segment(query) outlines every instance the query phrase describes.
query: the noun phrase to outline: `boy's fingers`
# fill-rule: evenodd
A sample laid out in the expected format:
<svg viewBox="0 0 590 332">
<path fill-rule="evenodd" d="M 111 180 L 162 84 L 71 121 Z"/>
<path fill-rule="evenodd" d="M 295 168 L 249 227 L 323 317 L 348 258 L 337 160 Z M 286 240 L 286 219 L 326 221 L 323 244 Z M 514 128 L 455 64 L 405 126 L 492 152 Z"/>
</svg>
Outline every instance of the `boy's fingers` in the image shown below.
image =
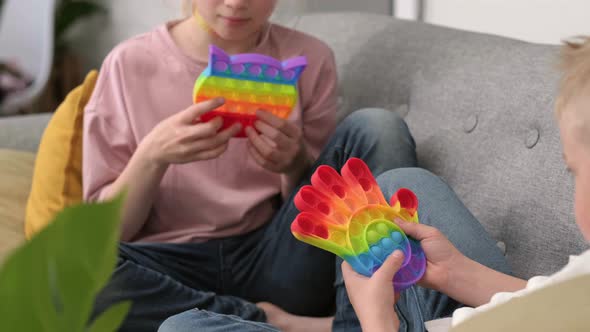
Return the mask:
<svg viewBox="0 0 590 332">
<path fill-rule="evenodd" d="M 353 270 L 349 263 L 348 263 L 345 261 L 343 261 L 341 265 L 342 272 L 345 273 L 349 273 Z"/>
<path fill-rule="evenodd" d="M 405 221 L 401 219 L 395 219 L 395 222 L 406 234 L 419 241 L 421 241 L 426 238 L 433 236 L 437 230 L 435 228 L 421 224 L 410 222 Z"/>
<path fill-rule="evenodd" d="M 192 123 L 196 120 L 202 115 L 219 107 L 223 105 L 226 101 L 222 98 L 215 98 L 209 100 L 194 104 L 190 106 L 181 113 L 181 121 L 184 123 Z"/>
<path fill-rule="evenodd" d="M 373 277 L 377 278 L 382 279 L 387 282 L 391 282 L 394 276 L 400 268 L 404 260 L 404 255 L 401 250 L 397 250 L 390 254 L 380 268 L 374 273 Z"/>
</svg>

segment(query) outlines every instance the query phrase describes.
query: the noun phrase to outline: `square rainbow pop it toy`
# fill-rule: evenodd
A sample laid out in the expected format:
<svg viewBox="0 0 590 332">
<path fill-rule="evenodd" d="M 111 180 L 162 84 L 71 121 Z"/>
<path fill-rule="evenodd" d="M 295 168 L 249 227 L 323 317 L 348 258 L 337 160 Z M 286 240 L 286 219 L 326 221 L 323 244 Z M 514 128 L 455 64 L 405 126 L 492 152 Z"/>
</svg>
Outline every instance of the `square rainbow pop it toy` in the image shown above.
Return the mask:
<svg viewBox="0 0 590 332">
<path fill-rule="evenodd" d="M 426 257 L 418 241 L 407 236 L 393 221 L 397 217 L 409 222 L 418 223 L 418 199 L 412 191 L 404 188 L 397 191 L 388 204 L 367 165 L 361 159 L 351 158 L 341 170 L 342 175 L 329 166 L 320 166 L 312 176 L 311 184 L 301 188 L 295 198 L 295 205 L 301 211 L 291 225 L 291 231 L 297 239 L 333 253 L 345 260 L 360 274 L 370 277 L 392 252 L 398 249 L 404 252 L 404 263 L 394 277 L 393 284 L 396 292 L 407 289 L 421 279 L 426 269 Z"/>
<path fill-rule="evenodd" d="M 193 99 L 194 103 L 200 102 L 218 97 L 224 97 L 226 104 L 200 117 L 205 123 L 218 115 L 224 119 L 222 130 L 238 122 L 242 124 L 242 131 L 235 136 L 245 137 L 244 127 L 252 126 L 256 118 L 256 110 L 264 110 L 284 119 L 288 118 L 298 98 L 297 82 L 301 74 L 307 65 L 307 59 L 302 56 L 292 58 L 282 62 L 274 58 L 259 54 L 241 54 L 230 56 L 218 47 L 211 45 L 209 52 L 209 62 L 207 67 L 198 78 L 194 86 Z"/>
</svg>

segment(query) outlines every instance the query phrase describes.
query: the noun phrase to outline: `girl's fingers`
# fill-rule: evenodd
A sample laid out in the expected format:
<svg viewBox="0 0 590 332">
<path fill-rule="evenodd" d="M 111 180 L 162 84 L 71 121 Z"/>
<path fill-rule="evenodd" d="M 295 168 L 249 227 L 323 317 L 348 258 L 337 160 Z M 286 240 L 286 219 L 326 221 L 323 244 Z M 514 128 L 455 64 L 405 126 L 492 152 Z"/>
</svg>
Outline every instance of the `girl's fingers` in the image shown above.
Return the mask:
<svg viewBox="0 0 590 332">
<path fill-rule="evenodd" d="M 221 106 L 226 102 L 223 98 L 215 98 L 206 101 L 194 104 L 190 106 L 181 112 L 179 116 L 181 123 L 188 124 L 194 123 L 195 120 L 199 120 L 200 116 Z"/>
<path fill-rule="evenodd" d="M 285 147 L 289 145 L 289 141 L 288 137 L 277 129 L 262 121 L 257 121 L 253 124 L 257 130 L 266 137 L 279 147 Z"/>
<path fill-rule="evenodd" d="M 207 160 L 217 158 L 227 150 L 228 145 L 227 143 L 219 146 L 211 150 L 203 151 L 196 154 L 194 156 L 191 161 Z"/>
<path fill-rule="evenodd" d="M 268 161 L 271 163 L 275 163 L 277 157 L 274 149 L 266 142 L 265 143 L 264 139 L 253 129 L 249 127 L 245 130 L 250 142 L 253 147 L 263 159 Z"/>
<path fill-rule="evenodd" d="M 252 144 L 248 144 L 249 153 L 257 163 L 258 164 L 262 167 L 269 170 L 274 171 L 278 169 L 276 164 L 271 161 L 268 160 L 263 157 Z"/>
<path fill-rule="evenodd" d="M 197 153 L 204 152 L 208 150 L 216 149 L 218 147 L 222 145 L 227 144 L 231 137 L 235 136 L 236 130 L 234 127 L 231 127 L 226 129 L 218 134 L 210 138 L 202 139 L 195 141 L 191 143 L 190 153 Z"/>
<path fill-rule="evenodd" d="M 262 110 L 258 110 L 256 114 L 259 119 L 281 132 L 290 138 L 297 138 L 299 133 L 299 129 L 292 123 L 286 120 L 280 118 L 268 112 Z"/>
<path fill-rule="evenodd" d="M 215 136 L 223 125 L 223 121 L 220 117 L 216 117 L 210 121 L 203 123 L 189 124 L 186 129 L 187 133 L 184 139 L 188 141 L 193 141 L 201 139 L 208 138 Z"/>
</svg>

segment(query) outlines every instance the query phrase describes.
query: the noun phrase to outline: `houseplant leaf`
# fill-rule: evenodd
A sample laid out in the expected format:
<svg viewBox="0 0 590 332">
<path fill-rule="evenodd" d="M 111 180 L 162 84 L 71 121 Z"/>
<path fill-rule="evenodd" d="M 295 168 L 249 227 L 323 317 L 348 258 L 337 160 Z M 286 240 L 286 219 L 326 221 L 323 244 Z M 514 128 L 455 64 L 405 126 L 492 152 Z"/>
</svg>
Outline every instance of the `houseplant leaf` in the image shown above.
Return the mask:
<svg viewBox="0 0 590 332">
<path fill-rule="evenodd" d="M 96 294 L 106 284 L 116 263 L 122 196 L 113 201 L 99 204 L 85 204 L 66 209 L 46 228 L 29 241 L 16 250 L 6 261 L 0 272 L 0 318 L 4 331 L 83 331 L 86 327 Z"/>
<path fill-rule="evenodd" d="M 94 321 L 88 330 L 88 332 L 96 332 L 115 331 L 121 324 L 131 306 L 131 302 L 123 302 L 115 305 L 109 308 Z"/>
</svg>

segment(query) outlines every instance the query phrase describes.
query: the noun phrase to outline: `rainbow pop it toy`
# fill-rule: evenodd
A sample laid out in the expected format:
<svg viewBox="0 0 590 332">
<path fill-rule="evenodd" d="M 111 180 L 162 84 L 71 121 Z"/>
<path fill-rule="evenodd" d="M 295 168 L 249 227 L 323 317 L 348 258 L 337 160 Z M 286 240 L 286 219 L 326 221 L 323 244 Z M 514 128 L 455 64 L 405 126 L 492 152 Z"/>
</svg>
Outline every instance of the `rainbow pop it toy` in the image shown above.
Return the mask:
<svg viewBox="0 0 590 332">
<path fill-rule="evenodd" d="M 418 223 L 418 200 L 414 193 L 408 189 L 399 189 L 388 204 L 367 165 L 361 159 L 351 158 L 341 170 L 342 175 L 329 166 L 320 166 L 312 176 L 311 184 L 301 188 L 295 198 L 295 205 L 301 211 L 291 225 L 291 231 L 297 239 L 333 253 L 344 259 L 360 274 L 370 276 L 381 266 L 388 255 L 398 249 L 403 251 L 405 256 L 402 266 L 393 279 L 394 289 L 399 292 L 409 287 L 422 278 L 426 268 L 426 257 L 419 243 L 408 236 L 392 221 L 396 218 Z"/>
<path fill-rule="evenodd" d="M 226 128 L 237 122 L 241 123 L 243 130 L 235 136 L 245 137 L 244 127 L 252 126 L 256 119 L 256 110 L 264 110 L 284 119 L 288 118 L 298 98 L 297 82 L 301 74 L 307 65 L 306 58 L 302 56 L 292 58 L 283 62 L 268 56 L 257 54 L 241 54 L 230 56 L 218 47 L 211 45 L 210 50 L 208 67 L 202 72 L 195 84 L 193 94 L 193 101 L 197 103 L 218 97 L 224 97 L 226 102 L 220 107 L 202 116 L 201 121 L 208 121 L 217 116 L 222 117 L 224 121 L 222 129 Z"/>
</svg>

